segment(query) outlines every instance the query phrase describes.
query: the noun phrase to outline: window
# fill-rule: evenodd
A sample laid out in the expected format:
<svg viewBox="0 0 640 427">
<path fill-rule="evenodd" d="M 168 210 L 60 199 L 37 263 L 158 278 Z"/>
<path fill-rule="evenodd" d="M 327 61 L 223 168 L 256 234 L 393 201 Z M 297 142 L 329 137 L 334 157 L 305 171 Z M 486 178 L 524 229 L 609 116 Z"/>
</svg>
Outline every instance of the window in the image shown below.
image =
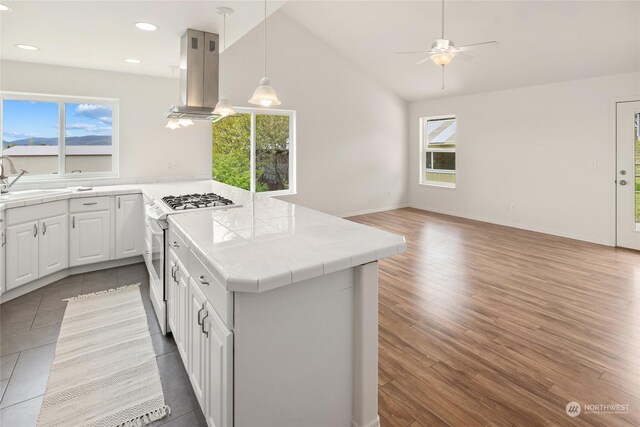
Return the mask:
<svg viewBox="0 0 640 427">
<path fill-rule="evenodd" d="M 444 116 L 440 117 L 420 118 L 421 161 L 420 170 L 420 183 L 424 185 L 429 185 L 456 188 L 456 120 L 454 116 Z"/>
<path fill-rule="evenodd" d="M 117 172 L 117 99 L 72 98 L 55 96 L 2 93 L 2 147 L 1 152 L 12 159 L 17 170 L 23 169 L 30 173 L 24 178 L 49 179 L 53 176 L 64 178 L 81 175 L 94 176 L 115 176 Z"/>
<path fill-rule="evenodd" d="M 213 125 L 212 177 L 217 181 L 258 193 L 281 194 L 290 194 L 295 192 L 294 178 L 295 112 L 280 110 L 268 110 L 235 108 L 238 114 L 219 119 Z"/>
</svg>

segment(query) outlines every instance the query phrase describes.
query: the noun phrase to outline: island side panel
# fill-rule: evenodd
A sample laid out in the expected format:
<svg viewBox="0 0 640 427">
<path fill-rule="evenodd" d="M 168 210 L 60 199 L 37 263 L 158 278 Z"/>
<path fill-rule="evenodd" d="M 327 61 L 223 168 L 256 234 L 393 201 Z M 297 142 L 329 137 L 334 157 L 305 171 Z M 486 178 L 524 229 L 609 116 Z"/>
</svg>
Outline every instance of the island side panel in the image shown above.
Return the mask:
<svg viewBox="0 0 640 427">
<path fill-rule="evenodd" d="M 262 293 L 235 293 L 234 336 L 234 427 L 252 427 L 351 426 L 353 419 L 354 293 L 355 269 L 348 269 Z"/>
<path fill-rule="evenodd" d="M 376 427 L 380 425 L 378 413 L 378 301 L 378 262 L 373 262 L 355 267 L 354 302 L 354 404 L 353 427 Z"/>
</svg>

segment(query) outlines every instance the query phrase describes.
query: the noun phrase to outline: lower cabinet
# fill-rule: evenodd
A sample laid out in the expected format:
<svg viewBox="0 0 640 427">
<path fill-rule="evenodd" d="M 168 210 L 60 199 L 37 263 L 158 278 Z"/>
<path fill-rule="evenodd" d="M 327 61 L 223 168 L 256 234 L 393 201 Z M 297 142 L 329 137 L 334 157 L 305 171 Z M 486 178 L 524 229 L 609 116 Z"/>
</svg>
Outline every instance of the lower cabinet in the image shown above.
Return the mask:
<svg viewBox="0 0 640 427">
<path fill-rule="evenodd" d="M 226 327 L 195 281 L 189 278 L 189 306 L 187 362 L 189 375 L 192 386 L 205 416 L 209 427 L 229 427 L 233 425 L 232 414 L 233 344 L 233 335 Z"/>
<path fill-rule="evenodd" d="M 6 290 L 10 290 L 39 278 L 56 272 L 68 267 L 67 230 L 67 214 L 11 226 L 6 228 Z"/>
<path fill-rule="evenodd" d="M 205 392 L 206 370 L 205 368 L 206 358 L 204 353 L 206 348 L 206 337 L 203 332 L 202 320 L 206 307 L 206 301 L 204 295 L 192 279 L 190 279 L 189 314 L 189 343 L 187 355 L 189 375 L 193 389 L 204 413 L 206 409 L 204 397 Z"/>
<path fill-rule="evenodd" d="M 233 426 L 232 418 L 233 410 L 232 394 L 233 366 L 233 335 L 225 326 L 208 301 L 204 304 L 206 313 L 203 318 L 203 328 L 205 337 L 203 354 L 205 359 L 205 407 L 204 411 L 208 426 L 212 427 Z"/>
<path fill-rule="evenodd" d="M 39 276 L 42 277 L 67 268 L 69 264 L 68 259 L 68 215 L 62 215 L 39 221 Z"/>
<path fill-rule="evenodd" d="M 110 260 L 110 212 L 106 210 L 104 211 L 73 213 L 70 217 L 69 252 L 69 265 L 76 266 Z"/>
<path fill-rule="evenodd" d="M 39 275 L 38 225 L 37 221 L 28 223 L 6 227 L 6 240 L 7 244 L 6 255 L 6 289 L 7 291 L 37 279 Z"/>
</svg>

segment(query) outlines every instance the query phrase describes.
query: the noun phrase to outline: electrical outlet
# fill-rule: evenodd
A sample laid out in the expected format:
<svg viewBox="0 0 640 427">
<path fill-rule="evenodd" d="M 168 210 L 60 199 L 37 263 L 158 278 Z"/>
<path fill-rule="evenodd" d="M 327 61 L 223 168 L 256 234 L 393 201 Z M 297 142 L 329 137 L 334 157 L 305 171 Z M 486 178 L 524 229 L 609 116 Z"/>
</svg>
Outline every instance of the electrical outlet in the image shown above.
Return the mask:
<svg viewBox="0 0 640 427">
<path fill-rule="evenodd" d="M 514 210 L 516 209 L 516 205 L 515 202 L 509 202 L 508 206 L 509 210 Z"/>
</svg>

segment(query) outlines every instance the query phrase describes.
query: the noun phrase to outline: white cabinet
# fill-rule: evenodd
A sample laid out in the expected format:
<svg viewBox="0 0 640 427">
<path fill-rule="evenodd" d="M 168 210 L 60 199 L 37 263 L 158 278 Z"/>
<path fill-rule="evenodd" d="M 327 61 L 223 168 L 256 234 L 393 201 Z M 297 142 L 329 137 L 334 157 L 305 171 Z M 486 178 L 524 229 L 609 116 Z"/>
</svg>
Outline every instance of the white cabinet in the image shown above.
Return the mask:
<svg viewBox="0 0 640 427">
<path fill-rule="evenodd" d="M 130 195 L 115 196 L 115 258 L 118 259 L 141 255 L 143 251 L 144 238 L 143 234 L 144 230 L 143 205 L 143 200 L 141 194 L 134 194 Z"/>
<path fill-rule="evenodd" d="M 1 237 L 2 253 L 6 254 L 4 259 L 6 268 L 5 281 L 5 290 L 8 291 L 42 277 L 55 273 L 68 267 L 68 218 L 66 200 L 9 209 L 6 212 L 6 228 Z"/>
<path fill-rule="evenodd" d="M 204 413 L 206 409 L 204 398 L 206 381 L 206 358 L 205 354 L 206 346 L 206 337 L 203 332 L 202 319 L 205 314 L 206 306 L 204 294 L 200 290 L 194 281 L 190 278 L 189 291 L 189 303 L 188 305 L 189 313 L 188 336 L 189 334 L 188 351 L 189 367 L 188 369 L 190 380 L 196 396 Z"/>
<path fill-rule="evenodd" d="M 6 228 L 6 265 L 7 269 L 6 274 L 6 290 L 8 291 L 38 278 L 39 270 L 39 255 L 38 222 L 30 222 L 12 226 Z"/>
<path fill-rule="evenodd" d="M 68 215 L 61 215 L 55 217 L 46 219 L 39 221 L 38 228 L 40 235 L 38 243 L 39 263 L 39 278 L 64 269 L 68 267 Z"/>
<path fill-rule="evenodd" d="M 176 279 L 175 297 L 176 299 L 176 332 L 178 336 L 176 343 L 178 350 L 182 357 L 188 370 L 187 344 L 189 339 L 188 329 L 189 319 L 189 274 L 178 258 L 175 275 Z"/>
<path fill-rule="evenodd" d="M 205 304 L 205 313 L 203 317 L 203 333 L 205 337 L 204 345 L 205 371 L 206 382 L 205 387 L 205 403 L 204 414 L 209 427 L 229 427 L 233 425 L 232 417 L 233 411 L 232 401 L 233 357 L 233 336 L 218 316 L 208 300 Z"/>
<path fill-rule="evenodd" d="M 95 212 L 86 212 L 74 213 L 70 215 L 69 252 L 69 265 L 76 266 L 110 260 L 110 218 L 109 211 L 97 211 Z"/>
<path fill-rule="evenodd" d="M 169 270 L 167 308 L 168 324 L 179 352 L 188 371 L 188 364 L 189 360 L 187 356 L 188 328 L 188 307 L 189 302 L 188 293 L 188 285 L 189 275 L 184 266 L 180 261 L 173 250 L 169 250 L 168 262 Z"/>
</svg>

